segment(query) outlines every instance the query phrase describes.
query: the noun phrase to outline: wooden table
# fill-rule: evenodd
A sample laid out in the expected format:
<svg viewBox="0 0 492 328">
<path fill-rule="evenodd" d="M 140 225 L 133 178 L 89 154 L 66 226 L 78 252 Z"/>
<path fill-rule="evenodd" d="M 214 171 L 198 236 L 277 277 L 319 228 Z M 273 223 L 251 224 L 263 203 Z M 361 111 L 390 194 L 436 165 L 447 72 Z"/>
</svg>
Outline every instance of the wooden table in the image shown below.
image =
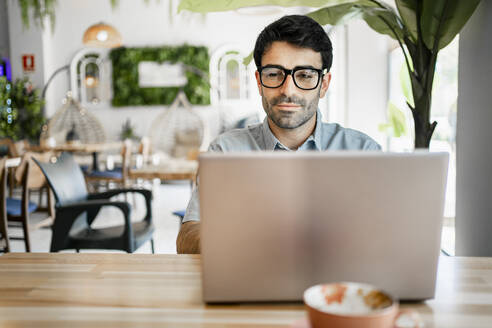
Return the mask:
<svg viewBox="0 0 492 328">
<path fill-rule="evenodd" d="M 57 152 L 71 152 L 92 154 L 93 162 L 92 167 L 94 170 L 98 170 L 98 153 L 100 152 L 112 150 L 118 150 L 122 148 L 122 142 L 106 142 L 102 143 L 93 143 L 89 144 L 85 143 L 72 143 L 62 144 L 54 146 L 40 145 L 34 146 L 30 146 L 27 150 L 38 152 L 52 151 Z"/>
<path fill-rule="evenodd" d="M 80 143 L 74 142 L 76 143 L 70 143 L 53 146 L 30 146 L 28 150 L 37 151 L 57 151 L 78 152 L 89 153 L 105 151 L 119 149 L 122 147 L 122 142 L 116 142 L 94 143 L 89 144 L 85 143 Z"/>
<path fill-rule="evenodd" d="M 256 304 L 204 305 L 201 300 L 200 256 L 187 255 L 147 255 L 135 254 L 11 253 L 0 257 L 0 327 L 226 327 L 287 327 L 306 316 L 302 304 Z M 411 308 L 417 310 L 425 321 L 425 327 L 453 328 L 460 327 L 492 327 L 492 258 L 463 258 L 441 257 L 436 298 L 422 303 L 403 304 L 402 308 Z"/>
<path fill-rule="evenodd" d="M 158 165 L 149 165 L 141 168 L 129 170 L 129 177 L 132 179 L 136 179 L 140 178 L 145 180 L 160 179 L 161 181 L 170 180 L 189 180 L 194 182 L 196 179 L 198 168 L 198 162 L 190 160 L 178 160 L 169 160 Z"/>
</svg>

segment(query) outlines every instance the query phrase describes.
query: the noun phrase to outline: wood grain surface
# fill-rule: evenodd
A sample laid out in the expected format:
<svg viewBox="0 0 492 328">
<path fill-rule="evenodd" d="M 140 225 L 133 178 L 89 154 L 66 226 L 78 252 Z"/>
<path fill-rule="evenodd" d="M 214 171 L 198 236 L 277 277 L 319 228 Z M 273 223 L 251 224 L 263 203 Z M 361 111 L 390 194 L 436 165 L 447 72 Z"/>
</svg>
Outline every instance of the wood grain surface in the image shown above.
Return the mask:
<svg viewBox="0 0 492 328">
<path fill-rule="evenodd" d="M 116 150 L 121 149 L 123 142 L 106 142 L 104 143 L 93 143 L 89 144 L 83 143 L 70 143 L 58 145 L 52 147 L 48 146 L 33 145 L 28 147 L 28 150 L 38 152 L 50 151 L 61 152 L 65 151 L 68 152 L 76 152 L 89 153 L 106 151 L 111 150 Z"/>
<path fill-rule="evenodd" d="M 0 327 L 246 327 L 289 327 L 306 317 L 302 303 L 206 305 L 201 300 L 200 256 L 186 255 L 175 255 L 60 253 L 10 253 L 0 257 Z M 440 262 L 436 298 L 425 302 L 402 304 L 402 308 L 409 308 L 417 310 L 425 322 L 425 327 L 492 327 L 492 258 L 464 258 L 442 257 Z"/>
<path fill-rule="evenodd" d="M 143 168 L 130 169 L 129 173 L 129 177 L 133 179 L 139 178 L 148 180 L 153 179 L 160 179 L 161 181 L 168 180 L 186 180 L 195 181 L 198 170 L 198 162 L 193 160 L 169 160 L 159 165 L 150 165 L 142 167 Z"/>
</svg>

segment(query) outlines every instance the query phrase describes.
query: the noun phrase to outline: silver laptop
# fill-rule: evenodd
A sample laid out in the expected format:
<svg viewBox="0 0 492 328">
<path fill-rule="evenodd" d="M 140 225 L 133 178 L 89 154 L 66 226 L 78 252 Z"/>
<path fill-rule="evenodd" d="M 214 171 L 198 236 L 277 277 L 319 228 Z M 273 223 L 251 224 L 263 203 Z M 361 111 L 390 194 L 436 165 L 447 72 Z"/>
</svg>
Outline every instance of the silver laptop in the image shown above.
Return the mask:
<svg viewBox="0 0 492 328">
<path fill-rule="evenodd" d="M 311 285 L 328 282 L 349 281 L 372 283 L 401 299 L 418 300 L 434 297 L 440 243 L 448 160 L 448 153 L 328 152 L 324 153 L 304 152 L 257 152 L 228 154 L 204 154 L 199 157 L 200 175 L 201 241 L 203 283 L 203 299 L 207 302 L 292 301 L 302 300 L 303 291 Z"/>
</svg>

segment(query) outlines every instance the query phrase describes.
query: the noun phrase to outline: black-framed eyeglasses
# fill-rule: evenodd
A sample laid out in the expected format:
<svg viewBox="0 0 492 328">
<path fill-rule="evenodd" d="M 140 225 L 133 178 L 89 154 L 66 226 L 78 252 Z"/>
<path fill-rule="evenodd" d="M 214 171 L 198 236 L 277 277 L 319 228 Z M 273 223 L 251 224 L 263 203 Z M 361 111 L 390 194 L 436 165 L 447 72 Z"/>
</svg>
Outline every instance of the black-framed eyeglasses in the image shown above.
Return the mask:
<svg viewBox="0 0 492 328">
<path fill-rule="evenodd" d="M 299 89 L 306 90 L 312 90 L 317 88 L 322 77 L 327 73 L 327 69 L 317 69 L 312 67 L 298 66 L 291 70 L 278 65 L 267 65 L 258 69 L 260 76 L 260 81 L 263 86 L 267 88 L 277 88 L 283 85 L 288 75 L 291 75 L 294 83 Z"/>
</svg>

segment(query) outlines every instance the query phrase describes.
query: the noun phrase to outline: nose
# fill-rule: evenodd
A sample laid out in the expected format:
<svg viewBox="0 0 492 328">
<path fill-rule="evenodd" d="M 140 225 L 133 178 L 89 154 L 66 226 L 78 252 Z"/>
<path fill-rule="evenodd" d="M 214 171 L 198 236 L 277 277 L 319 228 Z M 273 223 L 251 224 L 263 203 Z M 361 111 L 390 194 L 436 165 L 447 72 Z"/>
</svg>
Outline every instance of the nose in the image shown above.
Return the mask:
<svg viewBox="0 0 492 328">
<path fill-rule="evenodd" d="M 280 92 L 284 95 L 289 96 L 295 94 L 297 88 L 293 80 L 293 79 L 292 75 L 288 75 L 286 78 L 286 79 L 280 88 Z"/>
</svg>

